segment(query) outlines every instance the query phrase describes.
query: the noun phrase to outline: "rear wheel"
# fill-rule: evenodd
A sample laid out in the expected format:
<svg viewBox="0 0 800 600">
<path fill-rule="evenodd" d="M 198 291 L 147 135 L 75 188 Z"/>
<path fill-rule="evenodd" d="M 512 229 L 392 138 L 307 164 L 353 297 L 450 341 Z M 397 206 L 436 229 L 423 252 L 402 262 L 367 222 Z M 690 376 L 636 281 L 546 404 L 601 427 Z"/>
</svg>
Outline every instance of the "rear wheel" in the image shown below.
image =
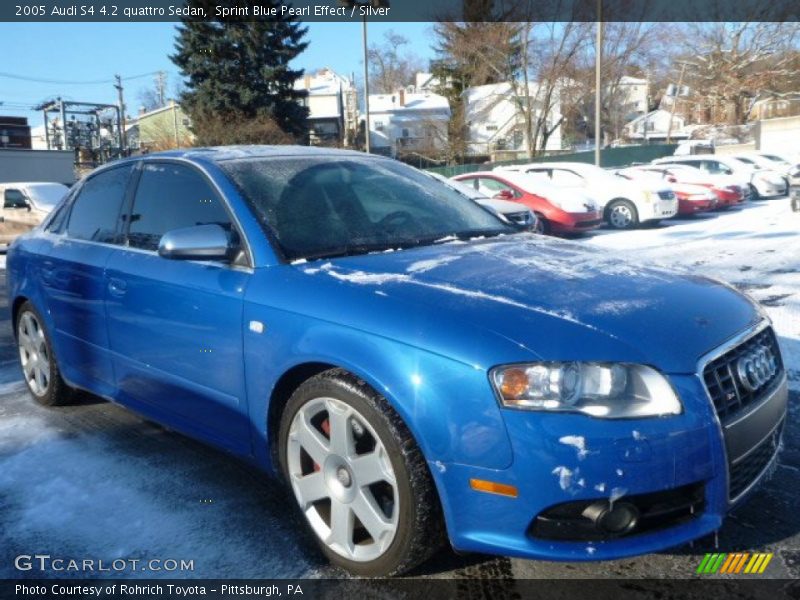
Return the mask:
<svg viewBox="0 0 800 600">
<path fill-rule="evenodd" d="M 629 229 L 637 226 L 639 222 L 638 213 L 635 206 L 629 200 L 619 199 L 610 202 L 606 210 L 606 218 L 608 223 L 615 229 Z"/>
<path fill-rule="evenodd" d="M 25 380 L 31 393 L 36 401 L 45 406 L 65 405 L 72 399 L 72 390 L 66 384 L 61 377 L 49 337 L 43 325 L 43 321 L 38 313 L 29 302 L 25 302 L 19 309 L 16 326 L 17 340 L 20 362 Z"/>
<path fill-rule="evenodd" d="M 385 576 L 403 573 L 428 558 L 441 544 L 442 521 L 437 497 L 424 458 L 404 424 L 385 399 L 349 373 L 336 369 L 317 375 L 300 386 L 291 397 L 282 416 L 279 437 L 281 467 L 305 518 L 324 553 L 331 562 L 361 576 Z"/>
</svg>

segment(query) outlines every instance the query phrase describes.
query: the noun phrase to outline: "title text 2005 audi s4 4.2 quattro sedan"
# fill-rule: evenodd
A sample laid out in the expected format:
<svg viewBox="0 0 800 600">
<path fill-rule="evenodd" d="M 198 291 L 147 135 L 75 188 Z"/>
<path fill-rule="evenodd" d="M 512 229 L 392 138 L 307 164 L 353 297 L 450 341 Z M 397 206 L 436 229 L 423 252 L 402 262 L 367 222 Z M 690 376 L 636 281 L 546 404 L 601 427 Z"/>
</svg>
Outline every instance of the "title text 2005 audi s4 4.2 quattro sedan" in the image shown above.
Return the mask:
<svg viewBox="0 0 800 600">
<path fill-rule="evenodd" d="M 286 480 L 311 531 L 331 561 L 361 575 L 400 574 L 422 561 L 446 540 L 456 549 L 553 560 L 615 559 L 678 545 L 718 529 L 727 511 L 756 486 L 775 460 L 787 408 L 786 378 L 775 334 L 760 308 L 729 287 L 711 280 L 637 267 L 569 243 L 518 231 L 489 211 L 420 172 L 389 159 L 351 152 L 291 147 L 236 147 L 169 152 L 124 160 L 99 168 L 77 185 L 43 225 L 18 239 L 8 253 L 9 292 L 22 369 L 33 396 L 45 406 L 66 403 L 75 387 L 87 390 L 256 463 Z"/>
</svg>

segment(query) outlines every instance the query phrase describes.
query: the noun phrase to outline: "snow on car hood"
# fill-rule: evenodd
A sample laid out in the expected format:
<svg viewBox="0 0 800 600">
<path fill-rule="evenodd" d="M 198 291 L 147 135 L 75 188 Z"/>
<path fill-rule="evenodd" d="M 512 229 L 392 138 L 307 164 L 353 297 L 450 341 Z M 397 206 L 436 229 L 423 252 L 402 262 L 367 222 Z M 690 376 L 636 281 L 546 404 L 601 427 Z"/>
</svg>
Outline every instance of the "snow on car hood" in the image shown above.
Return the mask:
<svg viewBox="0 0 800 600">
<path fill-rule="evenodd" d="M 373 300 L 378 296 L 387 301 L 395 300 L 390 318 L 402 324 L 420 320 L 420 314 L 425 312 L 439 335 L 449 335 L 448 327 L 462 331 L 471 327 L 486 329 L 520 348 L 518 360 L 527 360 L 531 354 L 545 360 L 598 360 L 639 362 L 653 365 L 667 372 L 682 373 L 696 372 L 698 358 L 762 318 L 750 300 L 723 284 L 704 278 L 636 266 L 613 254 L 591 250 L 579 245 L 523 234 L 466 243 L 441 245 L 396 252 L 344 258 L 298 265 L 304 274 L 325 285 L 332 283 L 362 290 Z M 370 329 L 402 328 L 369 317 L 370 308 L 361 305 L 353 321 Z M 346 310 L 340 302 L 337 319 L 347 318 L 353 304 L 362 304 L 362 296 L 350 295 Z M 374 332 L 383 335 L 396 335 L 382 330 Z"/>
</svg>

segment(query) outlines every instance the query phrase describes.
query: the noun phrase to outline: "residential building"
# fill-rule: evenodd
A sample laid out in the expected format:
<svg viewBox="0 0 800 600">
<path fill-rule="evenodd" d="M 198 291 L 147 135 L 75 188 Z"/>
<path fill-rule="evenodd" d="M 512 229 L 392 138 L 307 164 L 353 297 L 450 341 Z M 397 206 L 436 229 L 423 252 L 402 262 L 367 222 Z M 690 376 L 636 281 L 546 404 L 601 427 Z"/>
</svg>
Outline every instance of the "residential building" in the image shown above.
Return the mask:
<svg viewBox="0 0 800 600">
<path fill-rule="evenodd" d="M 0 116 L 0 148 L 8 148 L 31 149 L 32 145 L 31 134 L 31 130 L 28 124 L 27 118 L 23 117 Z"/>
<path fill-rule="evenodd" d="M 303 100 L 309 111 L 309 140 L 311 145 L 325 145 L 342 146 L 351 145 L 357 129 L 357 97 L 354 83 L 339 75 L 329 68 L 323 68 L 314 73 L 307 73 L 304 77 L 297 80 L 294 85 L 294 90 L 305 90 L 308 96 Z"/>
<path fill-rule="evenodd" d="M 620 80 L 616 92 L 622 113 L 626 115 L 627 120 L 631 120 L 639 116 L 643 115 L 649 111 L 649 83 L 647 79 L 639 78 L 628 76 L 623 76 Z"/>
<path fill-rule="evenodd" d="M 510 82 L 471 87 L 463 92 L 465 103 L 465 118 L 469 136 L 468 151 L 471 156 L 492 156 L 501 151 L 508 156 L 527 152 L 524 111 L 527 101 L 521 90 L 523 86 L 519 85 L 514 88 Z M 544 125 L 548 131 L 552 130 L 546 142 L 545 150 L 561 150 L 560 106 L 557 92 L 554 101 L 545 119 Z M 539 120 L 542 110 L 538 84 L 530 83 L 528 87 L 530 100 L 532 104 L 534 121 Z M 535 140 L 537 149 L 542 141 L 543 130 Z"/>
<path fill-rule="evenodd" d="M 759 94 L 753 99 L 749 109 L 748 120 L 753 121 L 775 118 L 796 116 L 800 115 L 800 92 L 777 93 L 775 92 L 764 92 Z"/>
<path fill-rule="evenodd" d="M 145 152 L 157 151 L 175 148 L 191 146 L 193 139 L 193 135 L 190 130 L 190 119 L 176 102 L 171 100 L 166 106 L 147 112 L 142 111 L 135 119 L 128 119 L 125 127 L 128 148 Z"/>
<path fill-rule="evenodd" d="M 686 121 L 684 117 L 678 114 L 672 115 L 669 110 L 657 109 L 634 119 L 624 126 L 624 137 L 630 140 L 640 142 L 664 142 L 668 136 L 673 140 L 688 139 L 690 134 L 686 129 Z M 672 126 L 670 131 L 670 117 L 672 121 Z"/>
<path fill-rule="evenodd" d="M 448 100 L 443 96 L 433 93 L 409 93 L 402 89 L 393 94 L 369 95 L 370 120 L 369 125 L 371 152 L 396 157 L 414 153 L 429 156 L 435 155 L 447 146 L 447 128 L 451 113 Z"/>
</svg>

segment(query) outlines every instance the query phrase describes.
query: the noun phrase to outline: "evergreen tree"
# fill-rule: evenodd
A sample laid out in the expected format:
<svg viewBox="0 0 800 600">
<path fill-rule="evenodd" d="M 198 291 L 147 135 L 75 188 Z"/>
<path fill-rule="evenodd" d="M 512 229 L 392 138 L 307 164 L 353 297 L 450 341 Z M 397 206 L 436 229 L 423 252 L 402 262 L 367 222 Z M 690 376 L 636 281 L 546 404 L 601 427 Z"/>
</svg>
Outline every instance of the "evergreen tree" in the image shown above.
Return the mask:
<svg viewBox="0 0 800 600">
<path fill-rule="evenodd" d="M 306 139 L 308 109 L 302 104 L 307 91 L 294 89 L 294 81 L 303 76 L 303 71 L 292 69 L 289 64 L 309 45 L 302 40 L 308 30 L 292 17 L 280 17 L 281 0 L 264 0 L 247 4 L 277 8 L 278 16 L 251 21 L 215 18 L 215 6 L 235 7 L 241 4 L 235 0 L 190 0 L 189 6 L 204 8 L 210 20 L 203 21 L 185 17 L 177 28 L 176 51 L 170 58 L 180 69 L 185 81 L 185 90 L 180 99 L 183 109 L 190 115 L 199 143 L 228 143 L 252 141 L 252 135 L 246 140 L 237 140 L 234 131 L 246 131 L 250 121 L 257 130 L 271 129 L 264 123 L 274 123 L 276 129 L 300 142 Z M 219 132 L 224 124 L 231 124 L 231 136 L 222 139 L 215 134 L 203 135 L 210 131 Z"/>
</svg>

